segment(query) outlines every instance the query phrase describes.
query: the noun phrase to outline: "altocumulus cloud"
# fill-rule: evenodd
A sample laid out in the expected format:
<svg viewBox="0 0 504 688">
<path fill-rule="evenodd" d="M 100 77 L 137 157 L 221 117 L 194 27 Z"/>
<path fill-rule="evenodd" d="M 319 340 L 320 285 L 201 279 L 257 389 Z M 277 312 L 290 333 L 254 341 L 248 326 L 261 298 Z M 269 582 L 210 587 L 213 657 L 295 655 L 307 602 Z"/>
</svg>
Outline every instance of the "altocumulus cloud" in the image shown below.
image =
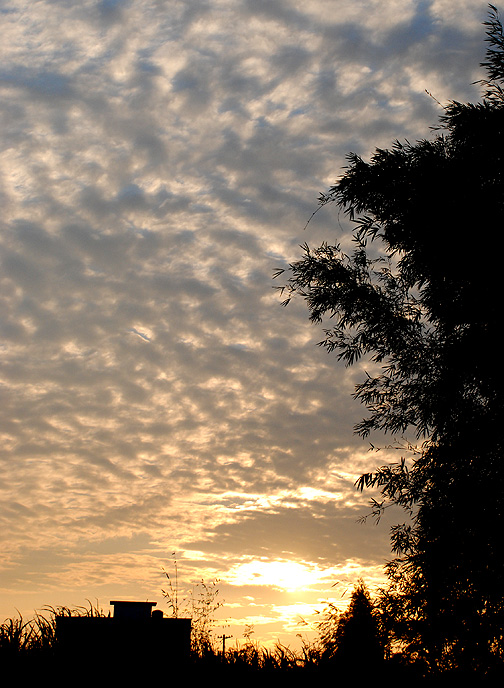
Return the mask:
<svg viewBox="0 0 504 688">
<path fill-rule="evenodd" d="M 389 146 L 394 138 L 424 137 L 439 115 L 437 101 L 477 99 L 478 62 L 482 60 L 484 6 L 479 2 L 419 1 L 222 0 L 160 3 L 153 0 L 61 2 L 13 0 L 4 5 L 1 54 L 1 371 L 2 594 L 4 615 L 47 603 L 66 603 L 109 594 L 159 597 L 159 572 L 173 550 L 184 553 L 184 576 L 222 576 L 257 558 L 300 562 L 319 571 L 313 601 L 339 576 L 350 582 L 363 571 L 376 581 L 387 552 L 387 527 L 376 529 L 355 523 L 367 508 L 353 489 L 354 478 L 377 461 L 351 432 L 362 411 L 349 397 L 363 369 L 346 370 L 315 346 L 321 331 L 308 323 L 303 303 L 281 309 L 270 275 L 296 257 L 300 242 L 337 241 L 346 222 L 324 209 L 302 233 L 319 195 L 339 174 L 348 150 L 367 155 L 376 146 Z M 269 621 L 286 617 L 273 609 L 283 601 L 235 577 L 225 593 L 238 606 L 246 597 Z"/>
</svg>

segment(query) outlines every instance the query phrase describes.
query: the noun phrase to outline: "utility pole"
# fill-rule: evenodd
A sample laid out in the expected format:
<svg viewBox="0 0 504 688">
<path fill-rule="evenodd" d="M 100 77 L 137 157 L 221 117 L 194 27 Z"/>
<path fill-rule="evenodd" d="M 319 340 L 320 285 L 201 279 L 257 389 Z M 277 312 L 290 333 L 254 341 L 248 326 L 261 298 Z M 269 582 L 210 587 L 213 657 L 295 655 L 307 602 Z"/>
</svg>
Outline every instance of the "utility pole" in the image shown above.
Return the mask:
<svg viewBox="0 0 504 688">
<path fill-rule="evenodd" d="M 224 658 L 225 654 L 225 641 L 233 637 L 232 635 L 229 636 L 225 635 L 225 631 L 222 636 L 218 636 L 219 639 L 222 639 L 222 655 Z"/>
</svg>

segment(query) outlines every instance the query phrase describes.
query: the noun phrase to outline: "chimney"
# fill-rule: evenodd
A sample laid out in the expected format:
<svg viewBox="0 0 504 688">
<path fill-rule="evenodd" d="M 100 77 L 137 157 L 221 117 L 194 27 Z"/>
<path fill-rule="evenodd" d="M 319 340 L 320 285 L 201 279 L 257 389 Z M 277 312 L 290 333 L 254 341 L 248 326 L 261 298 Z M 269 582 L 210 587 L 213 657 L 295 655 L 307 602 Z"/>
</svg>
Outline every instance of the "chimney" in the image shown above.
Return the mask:
<svg viewBox="0 0 504 688">
<path fill-rule="evenodd" d="M 110 601 L 110 605 L 114 607 L 114 611 L 113 618 L 122 621 L 147 621 L 151 618 L 152 612 L 152 608 L 158 603 L 154 602 L 121 601 L 120 601 Z"/>
</svg>

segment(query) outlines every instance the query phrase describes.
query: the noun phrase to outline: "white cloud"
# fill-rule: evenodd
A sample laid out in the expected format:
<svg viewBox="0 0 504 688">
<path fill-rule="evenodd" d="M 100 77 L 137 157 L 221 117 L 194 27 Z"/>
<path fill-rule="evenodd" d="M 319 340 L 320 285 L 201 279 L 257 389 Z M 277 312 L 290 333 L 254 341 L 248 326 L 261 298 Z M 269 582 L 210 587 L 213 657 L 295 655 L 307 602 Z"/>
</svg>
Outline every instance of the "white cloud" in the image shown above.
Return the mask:
<svg viewBox="0 0 504 688">
<path fill-rule="evenodd" d="M 322 337 L 299 302 L 282 310 L 271 277 L 273 270 L 300 255 L 299 243 L 337 240 L 345 221 L 326 208 L 302 231 L 322 192 L 340 173 L 348 150 L 366 153 L 397 138 L 427 136 L 439 113 L 437 104 L 423 92 L 426 87 L 439 99 L 477 97 L 472 81 L 484 47 L 479 3 L 459 3 L 456 14 L 441 2 L 335 2 L 329 14 L 326 2 L 157 2 L 146 0 L 65 3 L 12 1 L 3 16 L 0 190 L 3 210 L 0 229 L 1 289 L 1 460 L 4 615 L 25 604 L 27 590 L 37 590 L 43 605 L 56 590 L 79 590 L 82 600 L 117 585 L 118 593 L 134 595 L 139 584 L 158 595 L 155 568 L 172 549 L 198 549 L 206 559 L 187 563 L 187 577 L 238 565 L 242 555 L 277 557 L 287 551 L 294 562 L 356 563 L 370 572 L 387 554 L 387 532 L 357 525 L 366 497 L 356 497 L 349 476 L 377 463 L 351 431 L 363 411 L 349 396 L 362 370 L 346 370 L 314 344 Z"/>
</svg>

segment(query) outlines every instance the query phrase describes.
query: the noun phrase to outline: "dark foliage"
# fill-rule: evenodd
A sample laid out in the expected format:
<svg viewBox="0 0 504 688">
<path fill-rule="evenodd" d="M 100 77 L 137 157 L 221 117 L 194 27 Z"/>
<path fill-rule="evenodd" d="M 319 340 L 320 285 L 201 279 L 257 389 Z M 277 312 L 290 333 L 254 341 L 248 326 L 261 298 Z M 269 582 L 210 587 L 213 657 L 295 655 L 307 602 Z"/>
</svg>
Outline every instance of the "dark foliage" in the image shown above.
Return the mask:
<svg viewBox="0 0 504 688">
<path fill-rule="evenodd" d="M 338 671 L 347 673 L 355 670 L 356 667 L 360 667 L 360 673 L 375 674 L 380 669 L 384 659 L 384 644 L 380 627 L 379 618 L 364 584 L 360 582 L 353 591 L 348 608 L 344 613 L 334 616 L 330 607 L 329 612 L 329 624 L 321 623 L 323 651 L 321 656 L 322 664 L 332 663 Z"/>
<path fill-rule="evenodd" d="M 504 35 L 496 8 L 490 5 L 487 33 L 488 47 L 483 100 L 476 104 L 449 103 L 431 138 L 413 144 L 396 142 L 391 150 L 377 150 L 369 162 L 351 153 L 345 173 L 319 202 L 338 204 L 354 224 L 354 254 L 346 255 L 338 245 L 304 246 L 304 258 L 292 265 L 285 304 L 294 294 L 306 298 L 312 322 L 332 319 L 321 344 L 350 365 L 367 356 L 373 372 L 356 388 L 355 395 L 368 409 L 368 415 L 355 429 L 364 437 L 376 429 L 396 435 L 413 432 L 422 444 L 409 458 L 362 476 L 357 487 L 379 487 L 384 502 L 373 504 L 377 515 L 390 502 L 404 507 L 412 519 L 392 530 L 392 548 L 397 557 L 388 565 L 391 586 L 383 595 L 382 603 L 397 641 L 431 671 L 458 667 L 488 673 L 503 663 L 504 569 L 501 551 L 504 516 L 501 424 L 504 413 L 504 380 L 500 363 L 501 301 L 501 263 L 504 245 Z"/>
</svg>

